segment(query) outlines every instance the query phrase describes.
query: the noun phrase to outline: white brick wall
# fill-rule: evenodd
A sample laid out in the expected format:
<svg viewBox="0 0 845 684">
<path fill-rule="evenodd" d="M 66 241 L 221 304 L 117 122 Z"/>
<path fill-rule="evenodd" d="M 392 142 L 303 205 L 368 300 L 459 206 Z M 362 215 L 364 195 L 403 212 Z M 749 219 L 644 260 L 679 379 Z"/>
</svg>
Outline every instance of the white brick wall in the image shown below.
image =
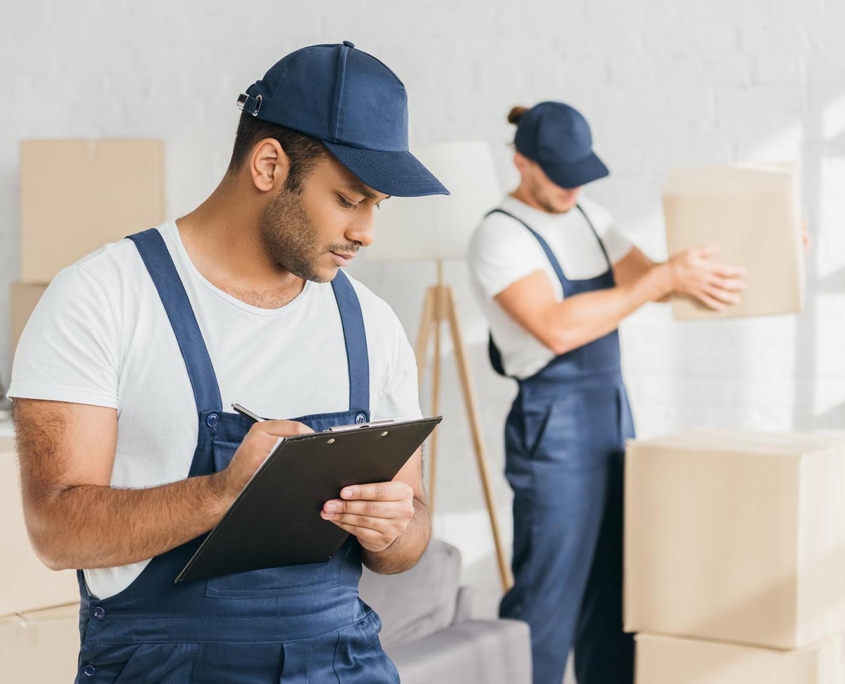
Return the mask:
<svg viewBox="0 0 845 684">
<path fill-rule="evenodd" d="M 700 425 L 770 428 L 842 427 L 845 422 L 845 221 L 845 59 L 845 3 L 828 0 L 713 0 L 695 3 L 663 0 L 489 1 L 394 3 L 372 1 L 270 2 L 88 0 L 81 3 L 4 3 L 0 45 L 0 373 L 8 379 L 8 284 L 18 273 L 18 140 L 31 137 L 148 136 L 166 140 L 169 214 L 187 213 L 211 191 L 226 166 L 238 114 L 235 96 L 284 53 L 311 42 L 352 40 L 393 67 L 410 89 L 413 139 L 418 143 L 480 137 L 490 140 L 505 188 L 515 181 L 506 144 L 513 133 L 504 116 L 513 104 L 560 98 L 581 108 L 593 125 L 597 147 L 615 173 L 595 186 L 593 194 L 615 212 L 619 227 L 655 258 L 664 253 L 658 192 L 671 166 L 795 158 L 802 168 L 803 212 L 810 222 L 815 248 L 808 260 L 809 302 L 804 317 L 717 323 L 674 324 L 665 309 L 650 305 L 623 326 L 625 364 L 641 435 Z M 454 373 L 447 372 L 437 524 L 441 535 L 463 546 L 469 580 L 484 588 L 482 610 L 494 610 L 496 576 Z M 465 268 L 455 263 L 446 272 L 458 291 L 480 394 L 496 489 L 507 529 L 508 491 L 502 477 L 501 427 L 513 387 L 490 373 L 484 355 L 486 328 L 467 289 Z M 361 262 L 355 270 L 395 306 L 413 339 L 422 290 L 435 274 L 427 265 L 404 268 Z"/>
</svg>

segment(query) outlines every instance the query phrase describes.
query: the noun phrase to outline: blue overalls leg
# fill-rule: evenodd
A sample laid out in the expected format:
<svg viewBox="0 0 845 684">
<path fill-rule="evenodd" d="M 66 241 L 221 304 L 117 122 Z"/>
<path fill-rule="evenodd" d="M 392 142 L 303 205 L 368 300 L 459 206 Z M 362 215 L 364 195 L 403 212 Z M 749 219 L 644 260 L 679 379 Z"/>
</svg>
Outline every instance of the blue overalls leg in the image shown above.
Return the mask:
<svg viewBox="0 0 845 684">
<path fill-rule="evenodd" d="M 576 676 L 579 684 L 631 684 L 633 680 L 633 638 L 622 631 L 622 564 L 624 441 L 634 436 L 633 422 L 621 371 L 618 335 L 616 331 L 553 359 L 542 371 L 521 381 L 505 428 L 506 474 L 514 493 L 514 587 L 502 598 L 500 615 L 527 621 L 531 627 L 534 684 L 561 684 L 570 648 L 574 650 Z M 568 280 L 546 240 L 523 222 L 503 210 L 495 210 L 519 221 L 538 240 L 562 285 L 565 298 L 614 286 L 612 265 L 597 235 L 609 269 L 597 278 Z M 491 360 L 499 372 L 504 373 L 498 352 L 491 340 Z"/>
</svg>

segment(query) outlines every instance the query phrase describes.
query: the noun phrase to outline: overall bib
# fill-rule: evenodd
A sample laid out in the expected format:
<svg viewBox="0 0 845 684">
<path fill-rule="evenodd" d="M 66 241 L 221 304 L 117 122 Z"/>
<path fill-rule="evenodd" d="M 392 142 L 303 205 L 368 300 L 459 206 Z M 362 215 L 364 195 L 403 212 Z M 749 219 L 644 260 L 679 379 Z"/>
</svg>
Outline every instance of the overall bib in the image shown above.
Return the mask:
<svg viewBox="0 0 845 684">
<path fill-rule="evenodd" d="M 102 601 L 89 593 L 81 570 L 78 574 L 81 593 L 80 629 L 81 647 L 76 684 L 235 684 L 398 684 L 400 678 L 379 643 L 380 619 L 357 595 L 361 570 L 361 548 L 351 536 L 328 562 L 246 572 L 175 585 L 173 581 L 202 541 L 202 536 L 153 559 L 127 589 Z M 153 229 L 132 236 L 159 294 L 185 360 L 197 407 L 199 435 L 188 477 L 210 474 L 225 469 L 253 422 L 235 413 L 224 413 L 214 369 L 185 289 L 159 232 Z M 343 424 L 369 421 L 369 368 L 366 338 L 360 305 L 350 281 L 339 271 L 332 285 L 342 321 L 347 354 L 350 385 L 349 410 L 296 418 L 316 431 Z"/>
<path fill-rule="evenodd" d="M 618 331 L 613 332 L 553 359 L 546 367 L 528 379 L 519 380 L 519 389 L 505 427 L 506 475 L 514 494 L 514 587 L 501 599 L 500 616 L 524 620 L 530 624 L 535 684 L 561 684 L 570 648 L 574 648 L 575 668 L 578 684 L 631 684 L 633 680 L 633 637 L 622 632 L 622 578 L 624 443 L 635 431 L 621 371 Z M 562 285 L 564 297 L 615 287 L 612 265 L 594 227 L 579 205 L 604 254 L 609 269 L 597 278 L 568 280 L 545 239 L 521 220 L 502 210 L 495 210 L 519 221 L 538 240 Z M 490 338 L 491 363 L 504 376 L 500 354 Z"/>
</svg>

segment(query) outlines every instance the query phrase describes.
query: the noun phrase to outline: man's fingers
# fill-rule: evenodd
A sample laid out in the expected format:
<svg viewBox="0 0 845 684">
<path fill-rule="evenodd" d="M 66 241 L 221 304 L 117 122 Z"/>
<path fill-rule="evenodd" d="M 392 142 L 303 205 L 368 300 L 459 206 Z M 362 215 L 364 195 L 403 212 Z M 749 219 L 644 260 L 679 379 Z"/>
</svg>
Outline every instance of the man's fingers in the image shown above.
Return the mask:
<svg viewBox="0 0 845 684">
<path fill-rule="evenodd" d="M 257 423 L 253 425 L 250 431 L 261 432 L 277 438 L 305 434 L 313 433 L 312 429 L 306 425 L 300 422 L 284 420 L 268 420 Z"/>
<path fill-rule="evenodd" d="M 370 516 L 381 517 L 388 517 L 383 513 L 389 513 L 394 510 L 398 509 L 397 502 L 380 502 L 368 500 L 358 500 L 348 501 L 336 499 L 324 503 L 323 511 L 327 513 L 351 513 Z"/>
<path fill-rule="evenodd" d="M 745 290 L 747 286 L 744 280 L 737 278 L 733 278 L 713 277 L 710 282 L 710 286 L 730 292 L 740 292 Z"/>
<path fill-rule="evenodd" d="M 323 513 L 323 518 L 337 524 L 343 524 L 382 532 L 386 532 L 392 524 L 392 520 L 383 518 L 372 517 L 354 514 L 334 514 L 330 515 Z"/>
<path fill-rule="evenodd" d="M 714 264 L 712 270 L 713 274 L 725 278 L 744 279 L 746 272 L 745 267 L 734 266 L 723 264 Z"/>
<path fill-rule="evenodd" d="M 738 304 L 740 300 L 739 296 L 729 291 L 716 286 L 709 286 L 705 288 L 705 293 L 714 299 L 728 305 L 734 305 Z"/>
<path fill-rule="evenodd" d="M 347 486 L 340 493 L 342 499 L 349 500 L 386 501 L 400 501 L 406 499 L 409 494 L 413 496 L 413 491 L 407 483 L 398 481 Z"/>
<path fill-rule="evenodd" d="M 723 311 L 727 308 L 724 304 L 704 293 L 700 293 L 697 298 L 708 307 L 716 311 Z"/>
<path fill-rule="evenodd" d="M 406 519 L 412 518 L 415 513 L 412 501 L 393 501 L 389 502 L 332 500 L 323 505 L 322 516 L 337 520 L 341 516 L 350 516 L 362 518 L 387 520 Z M 365 523 L 354 523 L 363 525 Z"/>
<path fill-rule="evenodd" d="M 387 541 L 383 533 L 379 531 L 342 522 L 331 521 L 336 525 L 358 538 L 362 542 L 368 543 L 373 545 L 388 546 Z"/>
</svg>

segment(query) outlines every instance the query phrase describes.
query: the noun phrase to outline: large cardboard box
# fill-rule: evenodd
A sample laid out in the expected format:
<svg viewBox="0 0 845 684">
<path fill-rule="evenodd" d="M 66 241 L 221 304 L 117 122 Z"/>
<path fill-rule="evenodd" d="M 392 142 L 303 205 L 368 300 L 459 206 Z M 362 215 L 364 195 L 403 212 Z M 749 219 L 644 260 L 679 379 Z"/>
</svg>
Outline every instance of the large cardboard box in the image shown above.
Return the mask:
<svg viewBox="0 0 845 684">
<path fill-rule="evenodd" d="M 801 312 L 804 298 L 804 259 L 800 223 L 796 174 L 790 166 L 723 167 L 677 170 L 672 173 L 664 189 L 663 202 L 668 252 L 672 256 L 690 248 L 717 245 L 720 249 L 713 259 L 746 268 L 747 290 L 741 293 L 741 303 L 722 312 L 716 312 L 695 301 L 685 298 L 673 298 L 673 315 L 678 320 L 725 318 Z"/>
<path fill-rule="evenodd" d="M 47 287 L 47 284 L 37 284 L 13 283 L 10 288 L 11 353 L 13 357 L 22 332 L 31 314 Z"/>
<path fill-rule="evenodd" d="M 626 460 L 625 583 L 625 631 L 677 635 L 785 649 L 799 648 L 845 630 L 845 451 L 842 439 L 834 436 L 703 431 L 628 443 Z"/>
<path fill-rule="evenodd" d="M 636 684 L 845 684 L 845 638 L 839 635 L 799 650 L 781 651 L 721 643 L 644 634 L 636 636 Z"/>
<path fill-rule="evenodd" d="M 105 244 L 116 241 L 134 232 L 158 225 L 165 219 L 163 142 L 154 140 L 35 140 L 22 142 L 20 147 L 21 251 L 21 281 L 27 283 L 48 283 L 58 271 Z"/>
<path fill-rule="evenodd" d="M 79 634 L 78 621 L 79 605 L 78 603 L 0 618 L 0 682 L 6 683 L 19 682 L 23 684 L 54 684 L 73 681 L 78 670 Z"/>
<path fill-rule="evenodd" d="M 13 440 L 0 437 L 0 547 L 3 551 L 3 557 L 0 563 L 0 616 L 29 611 L 79 600 L 79 591 L 74 571 L 57 572 L 47 569 L 39 560 L 32 549 L 24 523 L 17 462 Z M 8 681 L 0 677 L 0 682 Z"/>
</svg>

